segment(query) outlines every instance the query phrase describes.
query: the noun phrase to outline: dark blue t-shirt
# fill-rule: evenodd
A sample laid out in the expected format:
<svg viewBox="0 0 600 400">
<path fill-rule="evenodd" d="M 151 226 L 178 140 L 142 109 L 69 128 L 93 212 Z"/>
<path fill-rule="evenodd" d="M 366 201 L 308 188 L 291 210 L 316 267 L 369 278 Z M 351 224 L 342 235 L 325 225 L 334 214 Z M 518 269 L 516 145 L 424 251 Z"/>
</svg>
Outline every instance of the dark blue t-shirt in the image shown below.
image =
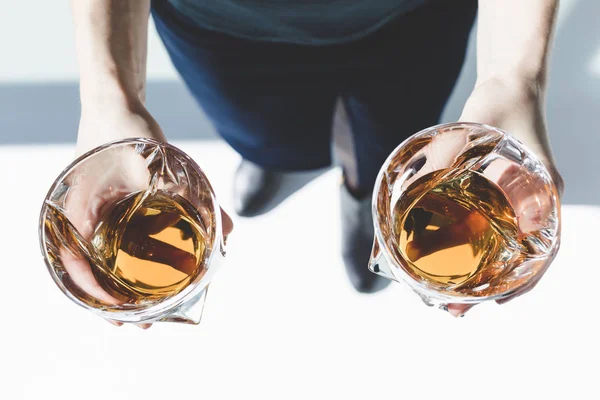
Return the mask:
<svg viewBox="0 0 600 400">
<path fill-rule="evenodd" d="M 375 30 L 396 16 L 415 8 L 427 0 L 169 0 L 172 5 L 200 27 L 233 35 L 252 39 L 317 45 L 338 43 L 358 38 Z"/>
</svg>

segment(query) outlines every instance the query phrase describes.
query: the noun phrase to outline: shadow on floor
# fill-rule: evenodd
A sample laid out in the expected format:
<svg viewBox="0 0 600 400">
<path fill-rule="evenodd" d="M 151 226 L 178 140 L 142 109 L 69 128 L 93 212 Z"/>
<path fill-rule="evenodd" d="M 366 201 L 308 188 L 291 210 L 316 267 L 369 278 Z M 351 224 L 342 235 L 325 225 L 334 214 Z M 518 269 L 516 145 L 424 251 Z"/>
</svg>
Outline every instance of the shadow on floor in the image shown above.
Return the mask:
<svg viewBox="0 0 600 400">
<path fill-rule="evenodd" d="M 281 173 L 283 178 L 280 189 L 278 190 L 276 194 L 256 216 L 263 215 L 269 212 L 278 206 L 295 193 L 311 182 L 330 170 L 330 168 L 321 169 L 312 171 L 294 172 L 289 172 Z"/>
</svg>

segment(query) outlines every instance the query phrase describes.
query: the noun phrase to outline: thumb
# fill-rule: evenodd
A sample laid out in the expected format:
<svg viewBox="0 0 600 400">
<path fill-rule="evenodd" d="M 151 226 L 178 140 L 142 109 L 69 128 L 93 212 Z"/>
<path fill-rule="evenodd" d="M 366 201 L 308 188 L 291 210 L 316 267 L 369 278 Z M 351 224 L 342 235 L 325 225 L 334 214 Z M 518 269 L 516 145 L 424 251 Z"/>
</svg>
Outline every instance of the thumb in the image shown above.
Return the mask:
<svg viewBox="0 0 600 400">
<path fill-rule="evenodd" d="M 230 216 L 221 208 L 221 214 L 222 224 L 223 236 L 226 237 L 233 231 L 233 226 L 234 228 L 233 222 Z"/>
<path fill-rule="evenodd" d="M 475 304 L 460 304 L 452 303 L 445 306 L 444 309 L 449 312 L 452 316 L 457 317 L 463 317 L 469 310 L 475 306 Z"/>
</svg>

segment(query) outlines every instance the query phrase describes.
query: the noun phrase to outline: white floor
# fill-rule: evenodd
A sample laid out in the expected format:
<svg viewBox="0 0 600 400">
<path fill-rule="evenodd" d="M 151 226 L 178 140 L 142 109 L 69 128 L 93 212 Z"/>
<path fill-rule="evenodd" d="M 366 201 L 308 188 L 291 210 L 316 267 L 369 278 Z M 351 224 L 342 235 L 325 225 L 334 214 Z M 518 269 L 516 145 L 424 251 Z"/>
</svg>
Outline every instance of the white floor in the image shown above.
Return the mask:
<svg viewBox="0 0 600 400">
<path fill-rule="evenodd" d="M 406 286 L 395 284 L 382 293 L 370 296 L 355 294 L 346 279 L 340 257 L 337 192 L 338 171 L 331 171 L 312 182 L 270 213 L 256 219 L 238 219 L 228 247 L 228 265 L 215 277 L 200 326 L 161 324 L 145 332 L 133 326 L 116 328 L 75 306 L 55 287 L 42 262 L 37 239 L 37 219 L 43 196 L 56 175 L 71 160 L 71 146 L 0 147 L 0 169 L 4 171 L 0 209 L 4 212 L 0 237 L 2 256 L 2 321 L 0 325 L 0 399 L 173 399 L 196 398 L 212 399 L 403 398 L 551 398 L 599 399 L 600 321 L 597 288 L 600 277 L 597 234 L 600 217 L 600 208 L 568 205 L 563 208 L 563 249 L 545 278 L 533 292 L 506 305 L 484 304 L 473 309 L 465 318 L 455 319 L 442 311 L 426 307 Z M 219 142 L 176 143 L 197 160 L 211 178 L 225 208 L 230 208 L 230 187 L 237 156 Z"/>
</svg>

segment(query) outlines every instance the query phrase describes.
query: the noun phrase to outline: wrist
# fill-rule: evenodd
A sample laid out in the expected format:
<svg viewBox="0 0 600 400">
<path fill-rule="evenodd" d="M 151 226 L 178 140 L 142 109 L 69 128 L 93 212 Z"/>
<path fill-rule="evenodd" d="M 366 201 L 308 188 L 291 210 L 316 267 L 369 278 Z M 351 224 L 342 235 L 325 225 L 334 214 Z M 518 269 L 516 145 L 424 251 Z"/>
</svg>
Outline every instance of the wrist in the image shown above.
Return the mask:
<svg viewBox="0 0 600 400">
<path fill-rule="evenodd" d="M 145 90 L 144 85 L 135 86 L 127 83 L 135 80 L 123 79 L 119 78 L 118 72 L 105 71 L 101 73 L 96 73 L 89 77 L 82 74 L 80 85 L 80 94 L 82 113 L 104 112 L 114 110 L 114 109 L 135 111 L 144 108 L 145 96 Z"/>
<path fill-rule="evenodd" d="M 166 139 L 159 125 L 146 108 L 142 105 L 134 106 L 130 103 L 125 105 L 114 102 L 101 102 L 102 106 L 86 108 L 86 112 L 82 110 L 77 139 L 77 153 L 80 154 L 93 148 L 111 141 L 120 140 L 136 137 L 139 138 L 149 138 L 164 142 Z M 97 102 L 87 104 L 101 104 Z"/>
<path fill-rule="evenodd" d="M 484 78 L 478 77 L 473 92 L 475 93 L 482 88 L 491 95 L 495 95 L 494 92 L 505 100 L 511 99 L 517 104 L 537 104 L 542 105 L 544 101 L 546 88 L 545 80 L 538 78 L 526 76 L 514 71 L 509 73 L 497 74 Z"/>
</svg>

